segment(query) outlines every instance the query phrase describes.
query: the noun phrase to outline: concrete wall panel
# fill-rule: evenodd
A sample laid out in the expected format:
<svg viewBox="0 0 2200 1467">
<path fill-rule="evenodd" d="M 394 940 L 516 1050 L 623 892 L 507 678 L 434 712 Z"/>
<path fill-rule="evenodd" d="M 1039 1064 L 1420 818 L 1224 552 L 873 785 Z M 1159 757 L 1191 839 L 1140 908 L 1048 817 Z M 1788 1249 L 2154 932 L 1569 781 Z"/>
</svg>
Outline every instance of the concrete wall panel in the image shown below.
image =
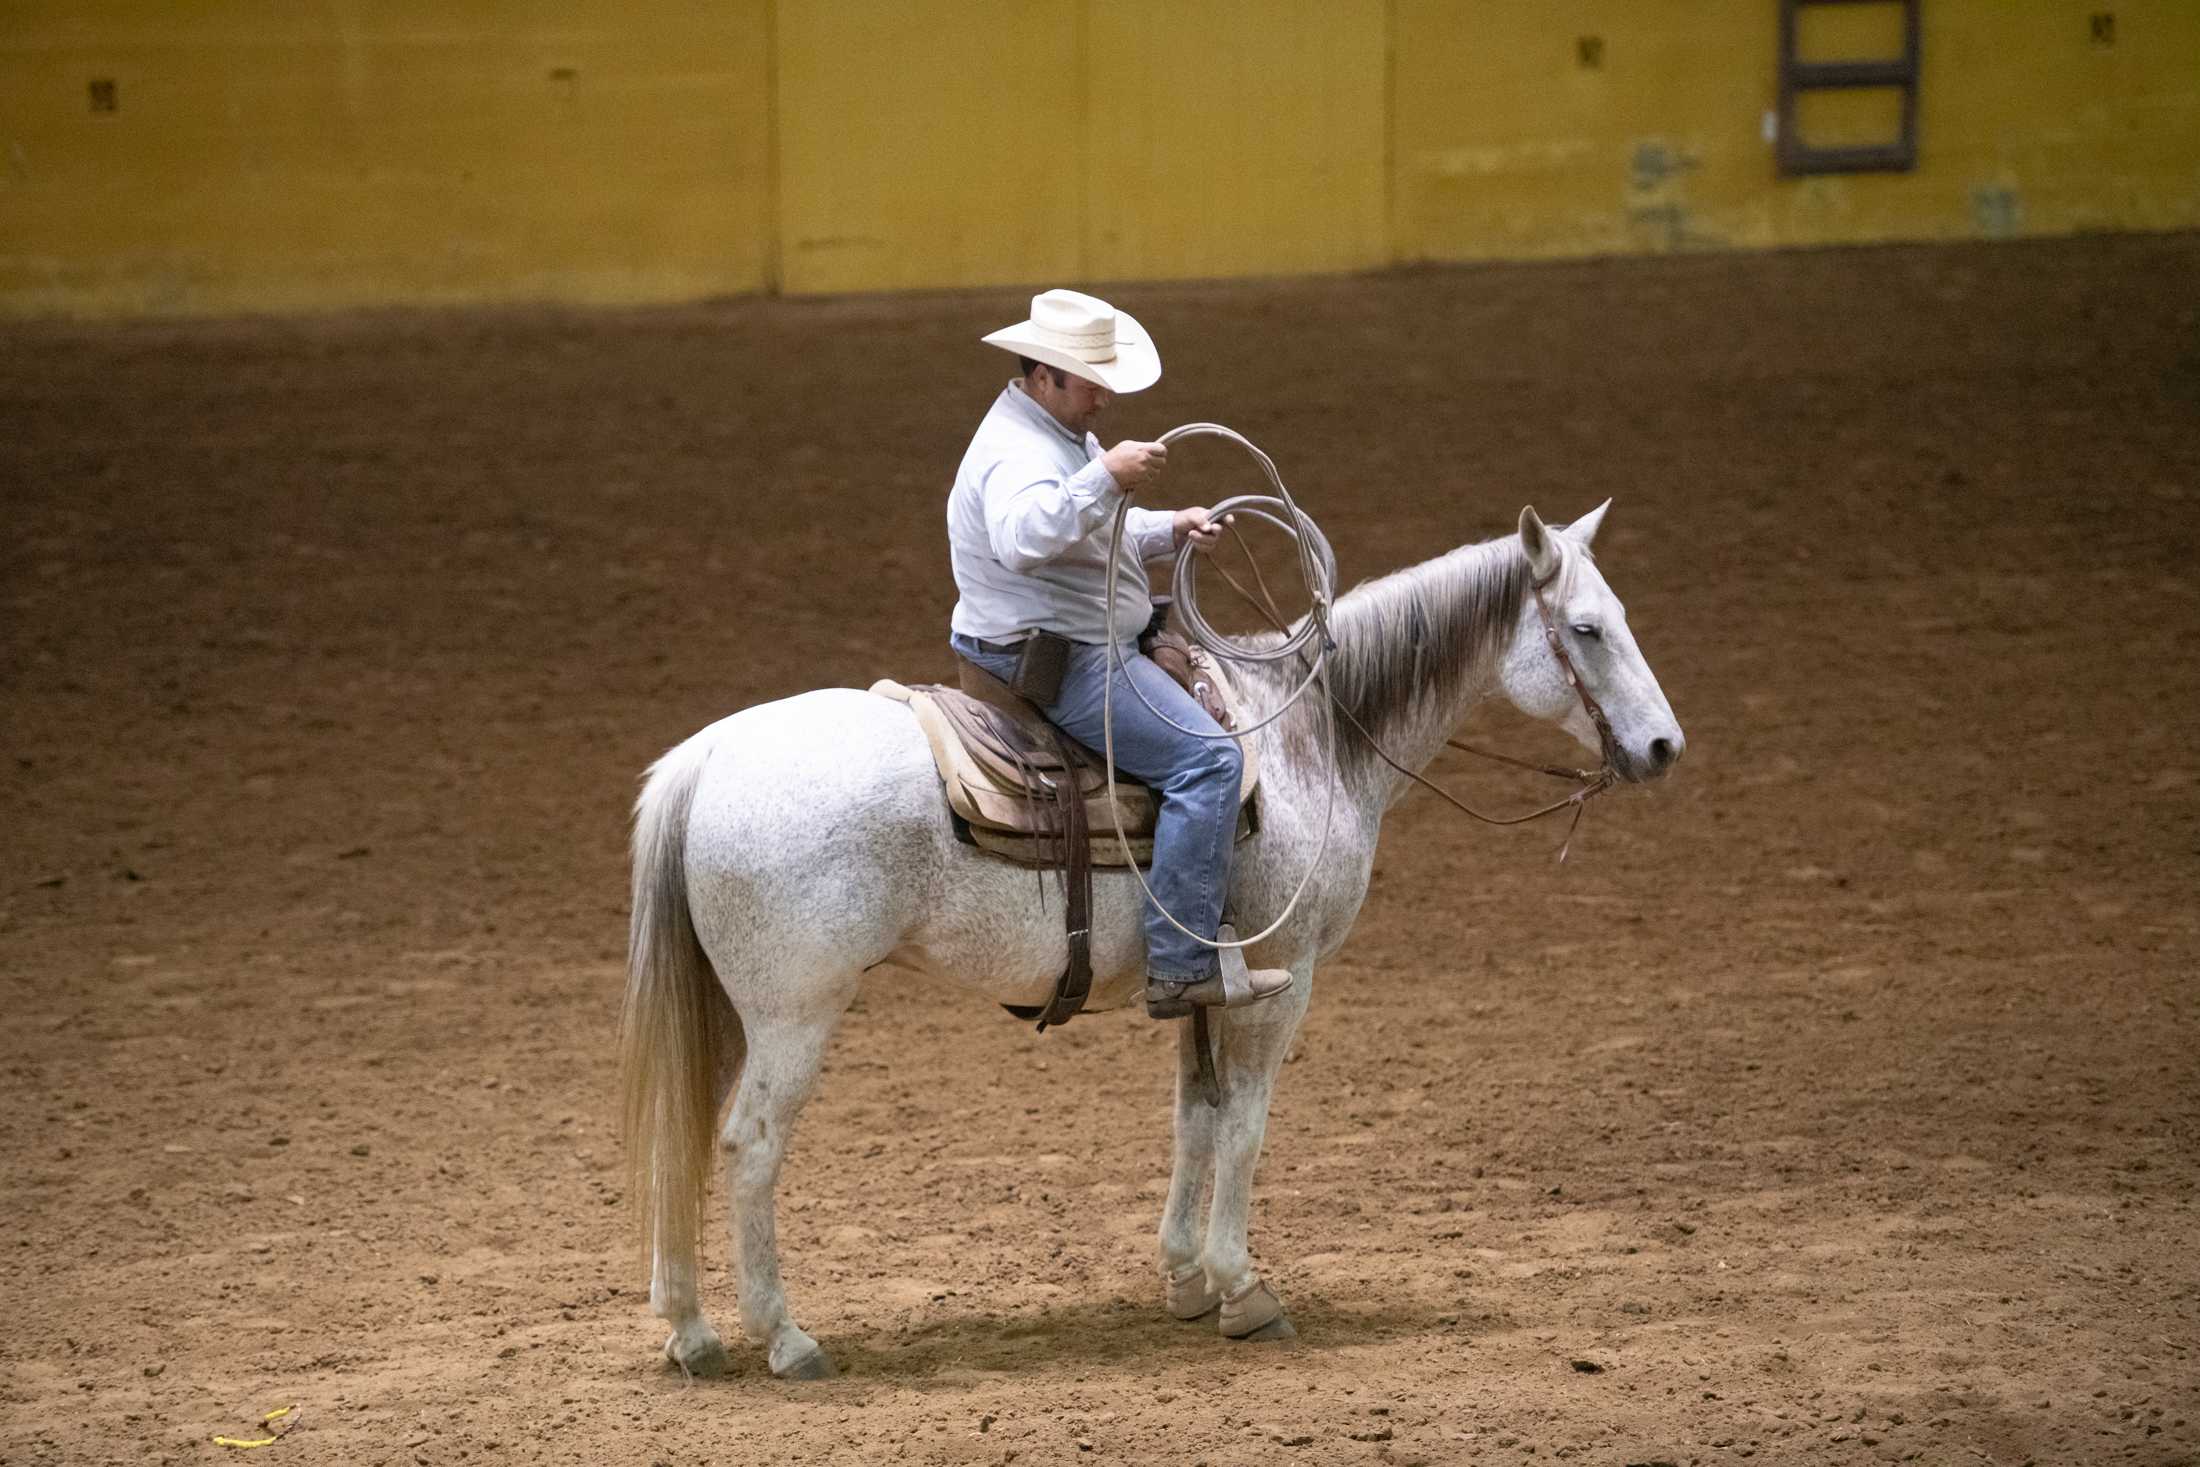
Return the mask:
<svg viewBox="0 0 2200 1467">
<path fill-rule="evenodd" d="M 649 301 L 758 290 L 818 292 L 1323 271 L 1396 263 L 2200 226 L 2200 4 L 2184 0 L 1925 0 L 1919 166 L 1911 173 L 1780 178 L 1774 166 L 1775 0 L 975 0 L 328 0 L 307 7 L 270 0 L 0 0 L 0 314 L 193 312 L 472 300 Z M 1890 49 L 1900 7 L 1884 2 L 1812 11 L 1803 45 L 1820 59 Z M 1824 142 L 1884 135 L 1895 110 L 1883 94 L 1809 99 L 1802 130 Z"/>
<path fill-rule="evenodd" d="M 426 0 L 344 0 L 309 7 L 272 0 L 115 0 L 98 5 L 0 2 L 0 300 L 9 311 L 149 312 L 249 310 L 415 301 L 551 298 L 580 301 L 678 299 L 763 288 L 768 282 L 768 6 L 764 0 L 589 0 L 585 3 L 448 5 Z"/>
<path fill-rule="evenodd" d="M 1385 54 L 1387 6 L 1376 0 L 1111 0 L 1090 7 L 1090 272 L 1102 278 L 1257 275 L 1361 268 L 1386 262 Z"/>
<path fill-rule="evenodd" d="M 792 292 L 851 291 L 1068 278 L 1080 274 L 1084 96 L 1077 5 L 1070 0 L 910 0 L 906 3 L 785 4 L 779 7 L 779 97 L 784 285 Z"/>
<path fill-rule="evenodd" d="M 1397 0 L 1394 12 L 1394 243 L 1399 260 L 1454 260 L 1713 247 L 1750 247 L 2200 225 L 2200 4 L 2159 0 L 2109 7 L 2070 0 L 1924 0 L 1918 166 L 1913 172 L 1779 177 L 1773 164 L 1778 10 L 1772 0 L 1560 0 L 1537 6 Z M 1810 15 L 1802 33 L 1804 55 L 1823 60 L 1893 52 L 1898 6 L 1831 7 Z M 1896 110 L 1888 93 L 1814 96 L 1805 105 L 1806 136 L 1822 143 L 1886 136 Z"/>
</svg>

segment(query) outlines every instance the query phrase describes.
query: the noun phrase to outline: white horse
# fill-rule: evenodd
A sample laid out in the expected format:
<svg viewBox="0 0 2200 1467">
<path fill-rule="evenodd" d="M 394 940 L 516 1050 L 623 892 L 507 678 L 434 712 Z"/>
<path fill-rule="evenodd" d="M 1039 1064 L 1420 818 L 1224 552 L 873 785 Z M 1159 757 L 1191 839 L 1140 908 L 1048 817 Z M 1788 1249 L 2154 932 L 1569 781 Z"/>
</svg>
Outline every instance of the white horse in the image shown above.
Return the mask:
<svg viewBox="0 0 2200 1467">
<path fill-rule="evenodd" d="M 705 728 L 654 764 L 635 811 L 630 977 L 621 1024 L 622 1091 L 631 1188 L 652 1253 L 651 1307 L 672 1326 L 665 1354 L 691 1373 L 722 1372 L 727 1351 L 699 1305 L 697 1251 L 713 1138 L 725 1154 L 742 1326 L 781 1378 L 829 1377 L 834 1364 L 791 1316 L 780 1276 L 773 1195 L 787 1146 L 836 1027 L 865 973 L 885 968 L 951 979 L 1001 1003 L 1042 1004 L 1067 958 L 1059 901 L 1043 903 L 1028 873 L 955 840 L 925 738 L 906 705 L 852 689 L 826 689 L 747 709 Z M 1423 768 L 1477 703 L 1499 691 L 1527 715 L 1558 724 L 1593 749 L 1602 742 L 1551 644 L 1531 586 L 1541 586 L 1578 677 L 1608 717 L 1615 772 L 1633 782 L 1661 776 L 1683 752 L 1683 735 L 1589 549 L 1608 502 L 1574 525 L 1551 530 L 1527 508 L 1515 536 L 1465 547 L 1354 589 L 1332 608 L 1334 697 L 1405 767 Z M 1364 900 L 1382 816 L 1408 785 L 1347 728 L 1339 733 L 1336 802 L 1327 856 L 1290 920 L 1248 956 L 1255 967 L 1289 967 L 1294 986 L 1273 1000 L 1212 1015 L 1223 1103 L 1210 1106 L 1199 1083 L 1188 1023 L 1180 1025 L 1173 1175 L 1158 1238 L 1165 1307 L 1186 1320 L 1219 1309 L 1222 1334 L 1268 1338 L 1291 1333 L 1281 1303 L 1252 1267 L 1246 1240 L 1253 1179 L 1276 1074 L 1311 999 L 1314 966 L 1342 945 Z M 1312 694 L 1259 740 L 1261 828 L 1236 852 L 1229 905 L 1241 932 L 1259 932 L 1280 913 L 1318 846 L 1330 776 L 1321 710 Z M 1095 871 L 1090 1010 L 1139 1003 L 1143 981 L 1142 893 L 1127 872 Z M 1277 706 L 1296 671 L 1287 664 L 1232 666 L 1239 698 L 1255 721 Z M 1204 1229 L 1197 1204 L 1211 1184 Z"/>
</svg>

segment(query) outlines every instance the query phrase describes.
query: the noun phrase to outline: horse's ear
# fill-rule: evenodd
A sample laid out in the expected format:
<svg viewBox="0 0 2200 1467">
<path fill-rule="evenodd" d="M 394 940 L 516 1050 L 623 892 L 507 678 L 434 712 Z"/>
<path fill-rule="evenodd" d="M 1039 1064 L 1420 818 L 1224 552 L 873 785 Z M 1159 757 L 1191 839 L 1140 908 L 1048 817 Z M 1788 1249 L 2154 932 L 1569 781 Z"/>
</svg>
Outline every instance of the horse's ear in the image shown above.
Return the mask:
<svg viewBox="0 0 2200 1467">
<path fill-rule="evenodd" d="M 1612 501 L 1608 498 L 1594 510 L 1564 528 L 1563 533 L 1583 545 L 1592 544 L 1602 520 Z"/>
<path fill-rule="evenodd" d="M 1548 580 L 1559 568 L 1561 552 L 1550 531 L 1531 505 L 1521 511 L 1519 523 L 1519 535 L 1528 560 L 1532 579 L 1538 583 Z"/>
</svg>

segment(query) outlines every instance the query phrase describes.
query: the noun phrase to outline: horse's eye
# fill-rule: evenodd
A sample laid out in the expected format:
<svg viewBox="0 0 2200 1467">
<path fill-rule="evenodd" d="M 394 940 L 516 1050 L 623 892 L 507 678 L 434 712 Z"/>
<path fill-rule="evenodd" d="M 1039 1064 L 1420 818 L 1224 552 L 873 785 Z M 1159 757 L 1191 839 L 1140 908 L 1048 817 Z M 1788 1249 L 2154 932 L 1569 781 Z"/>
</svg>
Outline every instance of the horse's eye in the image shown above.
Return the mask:
<svg viewBox="0 0 2200 1467">
<path fill-rule="evenodd" d="M 1576 622 L 1571 625 L 1571 630 L 1578 636 L 1588 640 L 1598 640 L 1601 636 L 1601 629 L 1597 624 L 1588 622 Z"/>
</svg>

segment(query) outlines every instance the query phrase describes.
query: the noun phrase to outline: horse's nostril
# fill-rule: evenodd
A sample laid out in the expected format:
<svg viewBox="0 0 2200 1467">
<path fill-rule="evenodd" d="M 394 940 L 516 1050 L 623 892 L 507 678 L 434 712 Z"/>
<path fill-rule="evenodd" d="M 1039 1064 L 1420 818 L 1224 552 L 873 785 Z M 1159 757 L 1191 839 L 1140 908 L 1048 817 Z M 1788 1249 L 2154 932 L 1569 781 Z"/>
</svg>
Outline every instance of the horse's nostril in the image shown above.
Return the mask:
<svg viewBox="0 0 2200 1467">
<path fill-rule="evenodd" d="M 1661 737 L 1652 740 L 1649 746 L 1649 758 L 1653 769 L 1661 771 L 1670 767 L 1678 757 L 1678 749 L 1673 741 Z"/>
</svg>

